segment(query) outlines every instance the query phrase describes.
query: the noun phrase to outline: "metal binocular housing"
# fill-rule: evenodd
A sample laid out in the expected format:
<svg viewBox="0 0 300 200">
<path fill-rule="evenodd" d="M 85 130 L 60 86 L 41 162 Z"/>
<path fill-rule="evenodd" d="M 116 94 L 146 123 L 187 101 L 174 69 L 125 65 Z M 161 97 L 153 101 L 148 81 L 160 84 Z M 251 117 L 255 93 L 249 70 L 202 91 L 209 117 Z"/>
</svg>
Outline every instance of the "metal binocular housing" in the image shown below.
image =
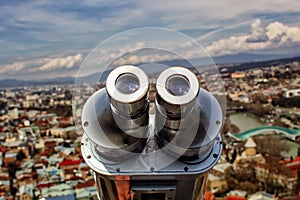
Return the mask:
<svg viewBox="0 0 300 200">
<path fill-rule="evenodd" d="M 203 198 L 207 173 L 218 161 L 222 150 L 222 143 L 220 135 L 223 121 L 223 116 L 221 108 L 214 96 L 204 89 L 199 87 L 199 82 L 195 74 L 187 68 L 181 67 L 170 67 L 160 73 L 155 82 L 155 99 L 150 102 L 149 97 L 150 84 L 148 77 L 142 69 L 131 65 L 119 66 L 111 71 L 106 81 L 106 87 L 99 90 L 88 99 L 83 109 L 82 116 L 82 124 L 84 131 L 82 139 L 82 154 L 86 162 L 94 170 L 99 200 L 194 200 Z"/>
</svg>

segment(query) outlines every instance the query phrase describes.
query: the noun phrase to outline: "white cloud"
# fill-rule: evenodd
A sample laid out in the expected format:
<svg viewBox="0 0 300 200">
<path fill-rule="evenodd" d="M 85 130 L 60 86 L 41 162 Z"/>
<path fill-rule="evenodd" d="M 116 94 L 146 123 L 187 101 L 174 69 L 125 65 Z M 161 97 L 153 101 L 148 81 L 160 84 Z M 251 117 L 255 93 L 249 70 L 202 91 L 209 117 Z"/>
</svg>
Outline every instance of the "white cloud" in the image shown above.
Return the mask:
<svg viewBox="0 0 300 200">
<path fill-rule="evenodd" d="M 245 34 L 244 29 L 236 33 L 236 27 L 228 31 L 225 27 L 234 26 L 252 20 L 254 16 L 263 16 L 267 20 L 281 19 L 283 15 L 285 21 L 299 25 L 299 1 L 291 0 L 260 0 L 248 2 L 246 6 L 244 1 L 237 0 L 217 1 L 205 1 L 193 0 L 188 2 L 184 1 L 170 1 L 154 0 L 150 2 L 143 0 L 139 1 L 95 0 L 86 2 L 80 1 L 75 3 L 70 0 L 60 2 L 44 0 L 46 1 L 25 1 L 16 6 L 15 3 L 7 3 L 0 6 L 0 15 L 1 21 L 0 28 L 6 35 L 0 41 L 0 60 L 4 63 L 11 62 L 16 56 L 21 56 L 29 62 L 17 62 L 7 65 L 0 66 L 0 75 L 5 77 L 5 73 L 9 73 L 15 69 L 19 72 L 42 72 L 63 69 L 73 69 L 83 59 L 78 55 L 74 55 L 63 57 L 36 59 L 31 59 L 32 56 L 53 55 L 53 52 L 64 55 L 68 52 L 74 52 L 74 49 L 89 52 L 97 43 L 114 34 L 131 28 L 148 26 L 163 27 L 179 30 L 183 30 L 188 34 L 197 35 L 196 31 L 200 31 L 204 34 L 211 30 L 211 40 L 207 40 L 208 36 L 204 38 L 199 34 L 199 43 L 201 38 L 207 42 L 203 45 L 210 43 L 206 48 L 210 55 L 220 55 L 252 50 L 258 50 L 280 46 L 285 46 L 300 41 L 299 27 L 288 25 L 282 22 L 275 22 L 265 25 L 259 20 L 255 21 L 249 34 Z M 138 58 L 132 57 L 130 62 L 144 62 L 159 59 L 168 59 L 168 57 L 146 55 Z M 188 59 L 200 54 L 192 49 L 186 53 Z M 120 52 L 125 53 L 134 47 L 120 47 Z M 190 43 L 183 43 L 180 48 L 190 49 Z M 104 54 L 111 58 L 116 57 L 108 50 Z M 215 34 L 214 30 L 218 30 L 221 34 Z M 234 31 L 237 35 L 229 36 Z M 140 43 L 140 48 L 145 44 Z"/>
<path fill-rule="evenodd" d="M 55 77 L 59 77 L 73 75 L 75 70 L 76 72 L 82 60 L 82 54 L 78 53 L 79 54 L 58 57 L 52 58 L 38 58 L 27 60 L 15 62 L 13 63 L 0 65 L 0 78 L 22 78 L 20 79 L 27 78 L 50 78 L 49 74 L 51 74 Z"/>
<path fill-rule="evenodd" d="M 145 0 L 139 1 L 128 1 L 124 2 L 115 0 L 113 1 L 107 1 L 79 2 L 75 4 L 71 1 L 66 1 L 58 3 L 50 1 L 27 1 L 18 6 L 13 5 L 0 7 L 0 17 L 5 18 L 10 25 L 25 28 L 34 28 L 31 33 L 38 39 L 50 41 L 57 41 L 73 40 L 81 38 L 88 39 L 87 36 L 92 33 L 114 32 L 126 29 L 130 27 L 157 26 L 161 26 L 179 30 L 188 29 L 209 29 L 247 20 L 255 13 L 273 13 L 298 12 L 299 2 L 291 0 L 282 1 L 280 0 L 261 0 L 248 2 L 246 7 L 244 2 L 239 0 L 217 1 L 201 1 L 195 0 L 187 2 L 183 1 L 167 1 L 155 0 L 150 2 Z M 71 8 L 83 8 L 83 12 L 73 12 Z M 103 15 L 99 15 L 102 11 L 104 14 L 108 6 L 111 12 Z M 70 9 L 51 9 L 51 7 L 66 8 Z M 87 12 L 90 16 L 86 17 Z M 36 27 L 38 30 L 34 31 Z"/>
<path fill-rule="evenodd" d="M 55 51 L 66 52 L 75 49 L 88 49 L 93 48 L 95 44 L 115 33 L 136 27 L 152 26 L 165 27 L 177 30 L 214 30 L 253 19 L 253 16 L 263 14 L 268 18 L 268 13 L 271 13 L 274 19 L 275 14 L 279 17 L 283 14 L 299 12 L 299 2 L 292 0 L 260 0 L 248 2 L 246 7 L 244 2 L 239 0 L 217 1 L 205 1 L 193 0 L 188 2 L 182 1 L 168 1 L 154 0 L 150 2 L 145 0 L 137 1 L 132 0 L 126 1 L 108 0 L 94 0 L 86 2 L 79 1 L 75 3 L 70 0 L 62 2 L 50 1 L 46 0 L 44 1 L 27 1 L 20 3 L 17 7 L 13 2 L 0 6 L 0 18 L 3 19 L 0 25 L 0 32 L 2 24 L 5 29 L 7 36 L 11 35 L 16 38 L 16 44 L 11 43 L 15 39 L 9 38 L 6 43 L 1 44 L 0 48 L 5 50 L 0 51 L 0 57 L 2 61 L 6 58 L 8 53 L 6 48 L 9 46 L 11 52 L 18 51 L 21 47 L 24 52 L 28 52 L 27 59 L 32 55 L 50 55 Z M 256 32 L 252 32 L 253 39 L 260 36 L 259 23 Z M 297 18 L 294 23 L 298 23 Z"/>
<path fill-rule="evenodd" d="M 260 50 L 270 48 L 274 48 L 286 46 L 300 42 L 300 27 L 294 27 L 283 24 L 279 22 L 272 22 L 265 27 L 259 19 L 253 22 L 251 26 L 251 33 L 245 35 L 237 36 L 233 36 L 226 38 L 220 39 L 205 47 L 209 54 L 214 56 L 217 55 L 223 55 L 249 51 L 254 50 Z"/>
<path fill-rule="evenodd" d="M 64 57 L 48 59 L 46 63 L 40 67 L 39 66 L 39 70 L 44 71 L 50 71 L 62 68 L 69 69 L 74 67 L 77 63 L 82 61 L 82 54 L 78 53 L 77 55 Z"/>
<path fill-rule="evenodd" d="M 16 62 L 16 63 L 9 64 L 1 66 L 0 69 L 0 74 L 11 73 L 19 71 L 23 69 L 24 67 L 24 63 L 20 62 Z"/>
<path fill-rule="evenodd" d="M 280 1 L 282 0 L 265 0 L 249 1 L 246 6 L 244 1 L 237 0 L 217 1 L 202 1 L 196 0 L 185 2 L 187 1 L 163 1 L 159 0 L 150 2 L 145 0 L 139 1 L 140 9 L 142 9 L 145 16 L 154 16 L 164 24 L 165 24 L 170 28 L 182 30 L 183 29 L 199 29 L 221 27 L 239 22 L 242 22 L 251 19 L 253 15 L 260 13 L 266 16 L 270 13 L 278 13 L 278 16 L 283 13 L 299 12 L 299 2 L 292 0 Z M 155 18 L 150 20 L 155 21 Z"/>
<path fill-rule="evenodd" d="M 300 27 L 295 27 L 297 26 L 292 27 L 285 25 L 279 22 L 275 22 L 270 24 L 266 27 L 267 31 L 266 33 L 270 39 L 270 40 L 274 40 L 277 42 L 284 43 L 282 44 L 289 42 L 300 42 Z"/>
<path fill-rule="evenodd" d="M 247 42 L 266 42 L 268 39 L 268 37 L 266 33 L 266 28 L 262 23 L 260 19 L 256 19 L 251 25 L 252 30 L 250 35 L 247 39 Z"/>
<path fill-rule="evenodd" d="M 173 55 L 170 55 L 154 53 L 153 54 L 149 53 L 149 54 L 139 56 L 137 55 L 131 55 L 124 57 L 121 58 L 116 61 L 115 64 L 119 65 L 132 64 L 148 63 L 152 63 L 152 62 L 156 63 L 156 62 L 169 60 L 179 58 Z"/>
</svg>

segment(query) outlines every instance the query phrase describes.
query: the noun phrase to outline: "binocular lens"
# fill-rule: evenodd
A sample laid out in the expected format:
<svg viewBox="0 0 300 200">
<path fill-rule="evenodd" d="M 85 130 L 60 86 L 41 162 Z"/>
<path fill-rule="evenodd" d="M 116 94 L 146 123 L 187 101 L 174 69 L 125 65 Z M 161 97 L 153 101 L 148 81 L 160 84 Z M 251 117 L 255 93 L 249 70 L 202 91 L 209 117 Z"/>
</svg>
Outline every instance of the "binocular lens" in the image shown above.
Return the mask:
<svg viewBox="0 0 300 200">
<path fill-rule="evenodd" d="M 158 78 L 156 88 L 157 86 L 156 113 L 155 118 L 156 125 L 156 129 L 159 130 L 156 134 L 160 147 L 167 147 L 166 152 L 187 157 L 195 157 L 193 156 L 199 152 L 197 150 L 190 153 L 190 146 L 193 146 L 195 142 L 199 137 L 197 134 L 200 120 L 200 111 L 198 107 L 198 102 L 196 102 L 199 91 L 199 85 L 197 77 L 189 69 L 181 67 L 171 67 L 162 72 Z"/>
<path fill-rule="evenodd" d="M 157 92 L 156 106 L 164 109 L 168 116 L 178 117 L 183 116 L 187 113 L 189 113 L 194 105 L 196 99 L 199 91 L 199 85 L 198 80 L 194 73 L 188 69 L 181 67 L 170 67 L 162 72 L 159 76 L 157 80 L 156 86 Z"/>
<path fill-rule="evenodd" d="M 114 109 L 114 110 L 120 114 L 131 116 L 139 115 L 142 112 L 144 112 L 148 105 L 148 99 L 149 81 L 147 76 L 144 71 L 137 67 L 129 65 L 124 65 L 126 66 L 121 66 L 113 70 L 109 75 L 106 82 L 106 89 L 109 96 L 110 101 L 111 105 Z"/>
<path fill-rule="evenodd" d="M 186 94 L 190 89 L 190 84 L 186 77 L 185 77 L 182 75 L 174 75 L 169 78 L 168 79 L 166 83 L 166 88 L 170 94 L 174 95 L 175 96 L 182 96 Z"/>
<path fill-rule="evenodd" d="M 116 81 L 116 89 L 120 92 L 124 94 L 131 94 L 137 91 L 138 90 L 140 86 L 138 78 L 133 74 L 131 73 L 126 73 L 119 76 Z"/>
</svg>

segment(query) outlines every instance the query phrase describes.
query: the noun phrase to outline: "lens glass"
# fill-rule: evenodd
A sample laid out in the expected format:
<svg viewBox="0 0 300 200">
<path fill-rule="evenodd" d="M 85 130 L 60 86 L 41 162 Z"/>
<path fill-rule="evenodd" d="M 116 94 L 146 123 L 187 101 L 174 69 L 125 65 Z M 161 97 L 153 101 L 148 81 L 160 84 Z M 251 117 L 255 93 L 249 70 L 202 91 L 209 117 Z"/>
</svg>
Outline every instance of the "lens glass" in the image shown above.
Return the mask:
<svg viewBox="0 0 300 200">
<path fill-rule="evenodd" d="M 186 94 L 190 89 L 190 85 L 189 82 L 185 76 L 179 75 L 174 75 L 167 79 L 166 84 L 166 88 L 170 94 L 174 95 L 175 96 L 182 96 Z"/>
<path fill-rule="evenodd" d="M 140 85 L 139 82 L 138 78 L 133 74 L 129 73 L 125 73 L 125 74 L 120 75 L 117 79 L 115 84 L 118 91 L 124 94 L 131 94 L 137 91 L 138 90 Z"/>
</svg>

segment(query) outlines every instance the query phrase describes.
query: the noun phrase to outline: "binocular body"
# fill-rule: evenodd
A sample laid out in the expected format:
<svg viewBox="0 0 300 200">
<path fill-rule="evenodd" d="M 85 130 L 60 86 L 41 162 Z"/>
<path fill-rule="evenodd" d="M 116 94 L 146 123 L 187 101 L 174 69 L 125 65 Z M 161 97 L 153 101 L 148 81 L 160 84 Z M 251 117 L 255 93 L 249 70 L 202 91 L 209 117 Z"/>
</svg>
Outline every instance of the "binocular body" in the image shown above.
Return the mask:
<svg viewBox="0 0 300 200">
<path fill-rule="evenodd" d="M 195 75 L 188 69 L 180 67 L 169 68 L 161 73 L 156 82 L 156 97 L 154 102 L 150 102 L 148 97 L 149 91 L 149 82 L 147 77 L 140 68 L 132 66 L 121 66 L 112 71 L 106 80 L 106 87 L 99 90 L 90 97 L 84 107 L 82 115 L 82 124 L 84 131 L 82 139 L 82 154 L 86 162 L 94 170 L 99 199 L 104 200 L 195 200 L 203 198 L 207 173 L 218 161 L 222 150 L 222 144 L 220 133 L 223 121 L 223 114 L 219 104 L 212 94 L 201 88 Z"/>
</svg>

